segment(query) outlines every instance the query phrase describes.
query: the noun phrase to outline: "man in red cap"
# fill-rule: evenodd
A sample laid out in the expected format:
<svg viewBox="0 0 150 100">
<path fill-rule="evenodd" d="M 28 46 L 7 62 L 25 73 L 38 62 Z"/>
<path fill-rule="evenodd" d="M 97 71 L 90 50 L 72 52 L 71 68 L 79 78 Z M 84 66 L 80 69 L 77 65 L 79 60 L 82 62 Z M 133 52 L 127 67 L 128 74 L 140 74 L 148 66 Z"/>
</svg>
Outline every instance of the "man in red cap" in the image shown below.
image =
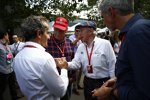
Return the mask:
<svg viewBox="0 0 150 100">
<path fill-rule="evenodd" d="M 68 22 L 65 18 L 61 17 L 58 17 L 58 19 L 57 17 L 53 26 L 54 27 L 54 31 L 52 35 L 51 34 L 51 38 L 48 41 L 48 45 L 47 52 L 48 52 L 55 58 L 65 57 L 67 61 L 71 61 L 74 55 L 74 50 L 72 42 L 67 38 L 65 36 L 66 31 L 67 33 L 68 26 Z M 71 94 L 71 90 L 72 80 L 71 76 L 72 77 L 74 73 L 73 71 L 70 71 L 69 74 L 70 81 L 68 87 L 68 89 L 65 96 L 60 99 L 63 100 L 70 100 Z M 58 70 L 60 73 L 59 69 Z"/>
</svg>

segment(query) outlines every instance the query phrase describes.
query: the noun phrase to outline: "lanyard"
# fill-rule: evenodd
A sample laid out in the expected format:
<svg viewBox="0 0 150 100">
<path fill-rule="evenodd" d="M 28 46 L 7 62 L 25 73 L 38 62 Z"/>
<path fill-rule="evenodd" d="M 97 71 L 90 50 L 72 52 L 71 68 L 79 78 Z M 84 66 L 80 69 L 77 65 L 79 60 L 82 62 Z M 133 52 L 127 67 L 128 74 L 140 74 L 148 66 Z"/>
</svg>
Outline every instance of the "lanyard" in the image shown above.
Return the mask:
<svg viewBox="0 0 150 100">
<path fill-rule="evenodd" d="M 19 46 L 20 42 L 15 44 L 14 43 L 15 50 L 16 52 Z"/>
<path fill-rule="evenodd" d="M 120 49 L 125 39 L 125 33 L 122 38 L 120 47 Z"/>
<path fill-rule="evenodd" d="M 92 48 L 89 56 L 88 50 L 86 45 L 86 52 L 88 57 L 89 65 L 91 65 L 91 59 L 94 46 L 94 42 L 93 41 Z"/>
<path fill-rule="evenodd" d="M 54 35 L 52 38 L 55 44 L 61 53 L 63 58 L 65 56 L 64 53 L 65 43 L 62 49 L 60 47 L 56 42 L 54 38 Z"/>
<path fill-rule="evenodd" d="M 33 48 L 37 48 L 35 46 L 31 45 L 25 45 L 24 47 Z"/>
</svg>

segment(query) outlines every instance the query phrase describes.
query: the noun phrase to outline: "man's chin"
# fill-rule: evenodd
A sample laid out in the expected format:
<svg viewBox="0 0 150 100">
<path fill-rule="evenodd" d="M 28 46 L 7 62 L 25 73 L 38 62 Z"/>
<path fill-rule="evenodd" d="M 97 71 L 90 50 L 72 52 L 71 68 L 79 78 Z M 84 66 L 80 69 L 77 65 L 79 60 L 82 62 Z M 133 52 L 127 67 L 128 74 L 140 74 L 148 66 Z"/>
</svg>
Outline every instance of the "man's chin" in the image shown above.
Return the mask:
<svg viewBox="0 0 150 100">
<path fill-rule="evenodd" d="M 79 39 L 83 42 L 85 42 L 83 38 Z"/>
<path fill-rule="evenodd" d="M 41 45 L 45 48 L 47 48 L 49 46 L 46 44 Z"/>
</svg>

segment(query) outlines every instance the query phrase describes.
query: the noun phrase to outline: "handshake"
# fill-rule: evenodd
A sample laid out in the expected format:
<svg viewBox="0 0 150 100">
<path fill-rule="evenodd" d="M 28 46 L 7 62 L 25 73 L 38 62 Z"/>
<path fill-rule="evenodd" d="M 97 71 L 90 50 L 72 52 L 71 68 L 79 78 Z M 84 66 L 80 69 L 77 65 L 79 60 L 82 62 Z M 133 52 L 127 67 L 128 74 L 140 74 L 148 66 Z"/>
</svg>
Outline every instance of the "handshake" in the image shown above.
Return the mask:
<svg viewBox="0 0 150 100">
<path fill-rule="evenodd" d="M 65 57 L 60 57 L 62 58 L 54 58 L 55 60 L 56 66 L 60 68 L 61 69 L 68 69 L 68 62 L 67 62 Z"/>
</svg>

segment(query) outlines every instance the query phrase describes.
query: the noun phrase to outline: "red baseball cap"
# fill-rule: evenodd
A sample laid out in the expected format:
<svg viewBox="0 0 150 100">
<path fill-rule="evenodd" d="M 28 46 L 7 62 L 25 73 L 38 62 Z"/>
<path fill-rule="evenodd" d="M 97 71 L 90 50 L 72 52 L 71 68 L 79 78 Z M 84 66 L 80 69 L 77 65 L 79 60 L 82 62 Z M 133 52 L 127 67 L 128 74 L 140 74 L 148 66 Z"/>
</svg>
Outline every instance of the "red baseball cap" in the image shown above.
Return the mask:
<svg viewBox="0 0 150 100">
<path fill-rule="evenodd" d="M 55 28 L 57 28 L 64 31 L 67 30 L 68 26 L 68 22 L 65 18 L 61 17 L 58 17 L 58 19 L 57 17 L 53 26 Z"/>
</svg>

